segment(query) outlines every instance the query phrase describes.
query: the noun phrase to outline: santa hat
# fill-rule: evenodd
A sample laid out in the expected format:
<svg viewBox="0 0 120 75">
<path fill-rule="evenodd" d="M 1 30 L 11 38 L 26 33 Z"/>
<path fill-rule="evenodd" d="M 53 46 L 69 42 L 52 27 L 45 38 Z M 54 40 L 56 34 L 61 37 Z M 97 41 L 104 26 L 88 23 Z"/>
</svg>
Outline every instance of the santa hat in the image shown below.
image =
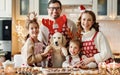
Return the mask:
<svg viewBox="0 0 120 75">
<path fill-rule="evenodd" d="M 84 12 L 85 10 L 92 11 L 91 8 L 85 8 L 85 6 L 84 5 L 80 5 L 80 9 L 81 11 L 79 12 Z"/>
<path fill-rule="evenodd" d="M 81 12 L 85 11 L 87 9 L 83 6 L 85 5 L 80 5 L 80 8 Z"/>
</svg>

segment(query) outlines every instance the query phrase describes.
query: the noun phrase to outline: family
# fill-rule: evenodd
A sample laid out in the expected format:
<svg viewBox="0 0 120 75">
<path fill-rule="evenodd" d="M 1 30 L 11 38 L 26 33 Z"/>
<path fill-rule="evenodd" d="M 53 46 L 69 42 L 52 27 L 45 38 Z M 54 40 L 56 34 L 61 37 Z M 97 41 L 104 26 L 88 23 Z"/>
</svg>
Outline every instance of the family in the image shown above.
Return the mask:
<svg viewBox="0 0 120 75">
<path fill-rule="evenodd" d="M 96 17 L 93 11 L 89 10 L 85 10 L 80 13 L 81 14 L 78 19 L 77 25 L 72 21 L 65 16 L 66 15 L 61 15 L 62 11 L 62 5 L 60 1 L 58 0 L 50 0 L 48 3 L 48 9 L 47 7 L 49 18 L 47 19 L 42 18 L 42 23 L 40 26 L 37 21 L 36 14 L 34 13 L 29 13 L 32 14 L 35 16 L 31 19 L 29 14 L 28 16 L 28 19 L 26 23 L 26 27 L 28 31 L 28 35 L 26 37 L 26 41 L 21 51 L 22 57 L 23 55 L 24 62 L 23 64 L 27 66 L 33 66 L 52 67 L 67 67 L 74 68 L 72 67 L 79 68 L 96 68 L 100 62 L 106 62 L 107 64 L 114 61 L 113 58 L 113 56 L 108 42 L 106 38 L 102 32 L 100 31 L 99 30 L 99 25 L 96 21 Z M 77 38 L 75 33 L 78 31 L 78 27 L 81 31 L 79 34 L 81 35 L 80 39 Z M 70 30 L 72 36 L 69 35 L 68 32 Z"/>
</svg>

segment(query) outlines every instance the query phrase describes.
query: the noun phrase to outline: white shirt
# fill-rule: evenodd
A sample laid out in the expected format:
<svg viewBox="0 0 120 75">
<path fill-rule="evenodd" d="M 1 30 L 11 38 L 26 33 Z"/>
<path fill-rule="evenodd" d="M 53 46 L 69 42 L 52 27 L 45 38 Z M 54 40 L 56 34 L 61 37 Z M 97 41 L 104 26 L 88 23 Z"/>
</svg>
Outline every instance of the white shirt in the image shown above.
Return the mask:
<svg viewBox="0 0 120 75">
<path fill-rule="evenodd" d="M 100 62 L 104 62 L 104 61 L 110 58 L 113 58 L 112 52 L 110 47 L 108 41 L 102 32 L 98 32 L 98 33 L 94 40 L 95 45 L 99 52 L 100 53 L 95 54 L 94 56 L 95 60 L 98 64 Z M 85 33 L 83 31 L 82 35 L 83 33 L 82 40 L 83 41 L 87 41 L 91 40 L 95 33 L 96 32 L 95 29 L 92 28 L 91 31 L 89 31 Z"/>
<path fill-rule="evenodd" d="M 71 56 L 72 58 L 71 62 L 69 62 L 70 57 L 69 59 L 70 56 L 66 56 L 66 61 L 63 62 L 62 67 L 68 67 L 73 66 L 78 63 L 80 63 L 80 59 L 79 55 L 74 55 L 76 56 Z"/>
</svg>

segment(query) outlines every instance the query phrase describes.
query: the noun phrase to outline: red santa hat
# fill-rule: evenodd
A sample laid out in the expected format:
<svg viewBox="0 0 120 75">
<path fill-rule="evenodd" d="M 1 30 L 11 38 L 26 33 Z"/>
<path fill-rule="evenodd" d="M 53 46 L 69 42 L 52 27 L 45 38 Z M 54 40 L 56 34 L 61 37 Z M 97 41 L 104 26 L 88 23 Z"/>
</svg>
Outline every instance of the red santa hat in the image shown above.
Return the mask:
<svg viewBox="0 0 120 75">
<path fill-rule="evenodd" d="M 85 11 L 87 9 L 83 6 L 85 5 L 80 5 L 80 8 L 81 12 Z"/>
</svg>

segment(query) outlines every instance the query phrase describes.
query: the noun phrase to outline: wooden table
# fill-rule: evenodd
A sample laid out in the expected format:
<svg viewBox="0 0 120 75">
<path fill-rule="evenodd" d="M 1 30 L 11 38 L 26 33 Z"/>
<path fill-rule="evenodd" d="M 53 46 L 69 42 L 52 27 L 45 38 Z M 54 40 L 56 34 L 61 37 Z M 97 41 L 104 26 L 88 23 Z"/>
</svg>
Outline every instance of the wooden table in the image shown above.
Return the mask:
<svg viewBox="0 0 120 75">
<path fill-rule="evenodd" d="M 102 75 L 97 73 L 99 73 L 98 70 L 99 69 L 76 69 L 62 68 L 43 68 L 42 71 L 37 72 L 37 74 L 17 74 L 19 73 L 11 74 L 3 74 L 6 75 Z M 107 74 L 104 75 L 111 75 L 107 73 Z M 67 70 L 69 71 L 66 71 Z M 0 75 L 1 75 L 1 74 L 0 73 Z"/>
</svg>

